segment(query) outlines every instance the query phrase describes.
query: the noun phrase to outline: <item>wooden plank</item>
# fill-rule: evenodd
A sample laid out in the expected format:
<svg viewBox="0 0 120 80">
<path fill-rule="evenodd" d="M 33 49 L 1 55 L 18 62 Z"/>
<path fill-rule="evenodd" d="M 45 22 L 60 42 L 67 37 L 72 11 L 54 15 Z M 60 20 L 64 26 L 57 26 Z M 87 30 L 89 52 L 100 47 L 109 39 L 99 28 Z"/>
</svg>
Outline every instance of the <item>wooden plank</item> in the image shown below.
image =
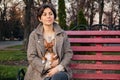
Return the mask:
<svg viewBox="0 0 120 80">
<path fill-rule="evenodd" d="M 88 51 L 93 52 L 94 51 L 107 52 L 120 52 L 120 47 L 118 46 L 103 46 L 105 47 L 101 46 L 73 46 L 71 47 L 73 51 Z"/>
<path fill-rule="evenodd" d="M 85 69 L 94 70 L 120 70 L 120 64 L 77 64 L 74 63 L 70 64 L 71 69 L 80 69 L 78 70 L 82 69 L 81 70 Z"/>
<path fill-rule="evenodd" d="M 120 43 L 120 38 L 69 38 L 69 41 L 72 43 Z"/>
<path fill-rule="evenodd" d="M 106 36 L 111 35 L 117 35 L 115 36 L 120 35 L 120 31 L 67 31 L 65 32 L 69 35 L 105 35 L 103 36 L 108 35 Z"/>
<path fill-rule="evenodd" d="M 99 56 L 95 55 L 73 55 L 72 59 L 75 60 L 93 60 L 106 61 L 106 60 L 109 61 L 120 61 L 120 55 L 103 55 Z"/>
<path fill-rule="evenodd" d="M 120 74 L 101 74 L 95 73 L 97 74 L 73 74 L 73 78 L 84 79 L 103 79 L 106 80 L 104 79 L 115 80 L 120 80 Z"/>
</svg>

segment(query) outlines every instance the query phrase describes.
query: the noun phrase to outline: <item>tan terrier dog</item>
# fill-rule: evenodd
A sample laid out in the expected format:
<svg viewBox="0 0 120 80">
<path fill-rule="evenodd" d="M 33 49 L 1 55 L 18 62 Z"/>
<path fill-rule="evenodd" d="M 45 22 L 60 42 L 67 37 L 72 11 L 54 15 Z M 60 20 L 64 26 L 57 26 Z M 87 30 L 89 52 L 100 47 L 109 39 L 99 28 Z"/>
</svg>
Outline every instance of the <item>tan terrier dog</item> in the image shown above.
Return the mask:
<svg viewBox="0 0 120 80">
<path fill-rule="evenodd" d="M 56 66 L 54 66 L 50 65 L 54 62 L 53 61 L 58 59 L 57 55 L 53 52 L 54 41 L 56 40 L 52 40 L 51 42 L 46 42 L 48 41 L 44 40 L 44 44 L 45 46 L 46 52 L 44 57 L 42 57 L 42 63 L 46 63 L 45 64 L 44 70 L 48 70 Z"/>
</svg>

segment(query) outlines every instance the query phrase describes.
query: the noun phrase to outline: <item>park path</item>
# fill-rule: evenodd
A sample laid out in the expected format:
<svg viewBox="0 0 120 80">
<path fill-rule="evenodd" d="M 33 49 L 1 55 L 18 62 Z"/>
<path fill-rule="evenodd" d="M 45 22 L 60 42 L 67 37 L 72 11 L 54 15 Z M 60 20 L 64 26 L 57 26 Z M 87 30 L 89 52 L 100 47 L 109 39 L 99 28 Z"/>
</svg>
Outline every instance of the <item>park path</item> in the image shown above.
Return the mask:
<svg viewBox="0 0 120 80">
<path fill-rule="evenodd" d="M 23 43 L 23 41 L 0 41 L 0 50 L 2 50 L 8 47 L 16 45 L 22 45 Z"/>
</svg>

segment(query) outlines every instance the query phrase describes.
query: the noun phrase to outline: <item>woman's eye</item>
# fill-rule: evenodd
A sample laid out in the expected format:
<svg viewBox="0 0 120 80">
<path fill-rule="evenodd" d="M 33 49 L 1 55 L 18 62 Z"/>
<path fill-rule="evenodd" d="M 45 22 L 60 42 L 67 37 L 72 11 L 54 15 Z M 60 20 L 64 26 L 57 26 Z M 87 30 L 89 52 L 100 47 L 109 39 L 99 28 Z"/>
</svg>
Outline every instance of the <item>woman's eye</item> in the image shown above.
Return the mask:
<svg viewBox="0 0 120 80">
<path fill-rule="evenodd" d="M 46 13 L 43 13 L 43 16 L 46 16 Z"/>
<path fill-rule="evenodd" d="M 45 16 L 49 15 L 53 15 L 53 13 L 51 12 L 49 13 L 44 13 L 41 15 Z"/>
<path fill-rule="evenodd" d="M 53 15 L 53 13 L 48 13 L 51 15 Z"/>
</svg>

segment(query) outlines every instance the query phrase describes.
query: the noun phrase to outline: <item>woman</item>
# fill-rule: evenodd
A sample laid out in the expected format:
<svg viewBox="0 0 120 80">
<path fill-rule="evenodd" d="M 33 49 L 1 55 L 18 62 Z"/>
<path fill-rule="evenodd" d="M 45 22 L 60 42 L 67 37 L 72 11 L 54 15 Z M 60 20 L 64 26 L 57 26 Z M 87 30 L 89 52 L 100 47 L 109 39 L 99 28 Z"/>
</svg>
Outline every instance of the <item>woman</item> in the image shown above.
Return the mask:
<svg viewBox="0 0 120 80">
<path fill-rule="evenodd" d="M 40 22 L 40 23 L 34 31 L 30 34 L 28 46 L 27 55 L 28 60 L 29 64 L 24 80 L 70 80 L 72 75 L 71 71 L 69 67 L 69 64 L 71 60 L 73 53 L 70 47 L 70 42 L 69 44 L 68 38 L 64 30 L 62 30 L 58 24 L 53 21 L 56 19 L 56 12 L 52 4 L 48 3 L 50 4 L 45 4 L 41 5 L 41 6 L 38 11 L 38 18 Z M 46 65 L 45 61 L 44 63 L 42 59 L 45 55 L 46 50 L 44 42 L 46 42 L 44 41 L 50 42 L 54 41 L 53 50 L 53 52 L 57 55 L 57 59 L 52 62 L 51 64 L 52 68 L 48 69 L 45 74 L 45 70 Z"/>
</svg>

